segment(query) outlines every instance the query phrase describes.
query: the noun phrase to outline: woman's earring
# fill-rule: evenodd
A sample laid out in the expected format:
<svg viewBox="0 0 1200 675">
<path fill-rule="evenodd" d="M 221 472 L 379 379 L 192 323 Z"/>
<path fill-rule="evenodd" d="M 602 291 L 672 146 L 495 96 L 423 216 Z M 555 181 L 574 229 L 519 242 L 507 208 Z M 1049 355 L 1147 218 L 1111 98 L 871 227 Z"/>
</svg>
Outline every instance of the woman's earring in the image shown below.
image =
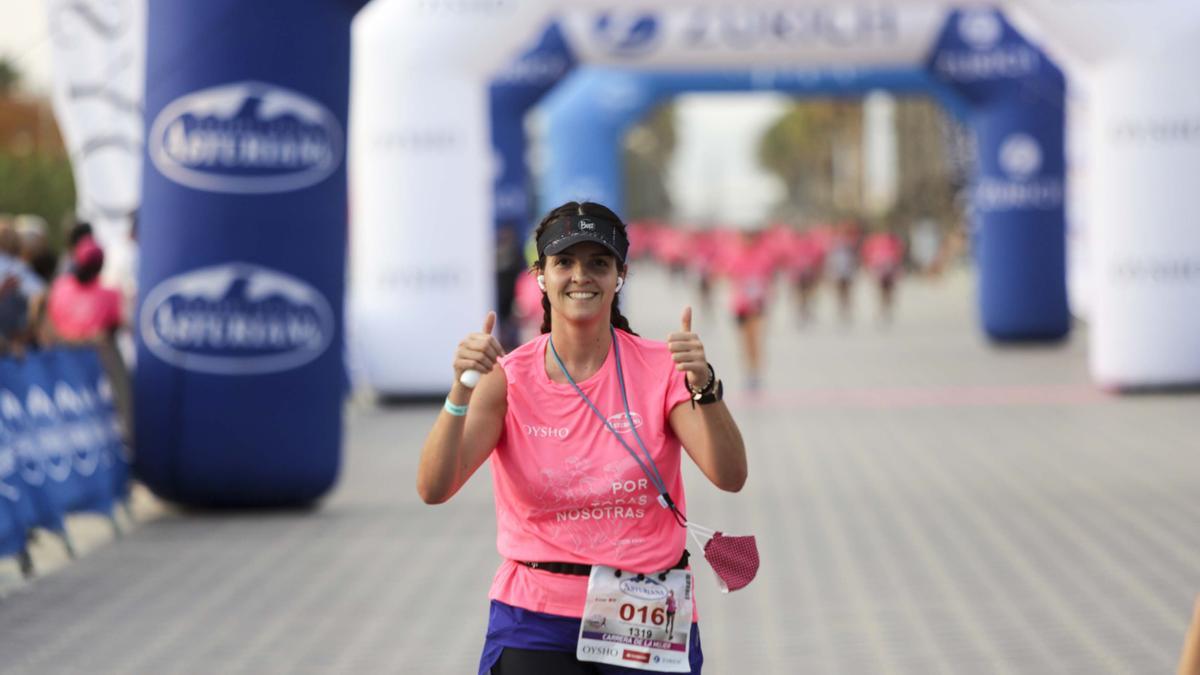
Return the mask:
<svg viewBox="0 0 1200 675">
<path fill-rule="evenodd" d="M 539 288 L 542 292 L 546 291 L 545 279 L 545 275 L 538 275 L 536 279 Z"/>
<path fill-rule="evenodd" d="M 619 276 L 616 284 L 614 293 L 619 293 L 623 286 L 624 278 Z"/>
</svg>

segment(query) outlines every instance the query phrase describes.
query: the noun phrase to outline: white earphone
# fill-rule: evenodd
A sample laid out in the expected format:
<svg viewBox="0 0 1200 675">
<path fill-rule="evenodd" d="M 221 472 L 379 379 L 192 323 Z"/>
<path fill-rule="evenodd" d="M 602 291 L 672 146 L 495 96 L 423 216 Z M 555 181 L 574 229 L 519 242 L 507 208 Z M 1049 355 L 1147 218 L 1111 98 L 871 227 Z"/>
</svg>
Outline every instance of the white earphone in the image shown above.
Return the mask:
<svg viewBox="0 0 1200 675">
<path fill-rule="evenodd" d="M 623 286 L 624 278 L 619 276 L 616 283 L 615 289 L 614 293 L 620 292 Z"/>
</svg>

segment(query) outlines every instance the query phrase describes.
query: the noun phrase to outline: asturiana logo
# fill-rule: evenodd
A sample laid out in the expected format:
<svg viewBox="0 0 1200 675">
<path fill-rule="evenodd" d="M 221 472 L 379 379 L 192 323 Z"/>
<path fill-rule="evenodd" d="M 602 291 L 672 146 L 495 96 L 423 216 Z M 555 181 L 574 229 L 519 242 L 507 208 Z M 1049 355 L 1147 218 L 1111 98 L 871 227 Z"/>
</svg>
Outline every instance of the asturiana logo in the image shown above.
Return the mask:
<svg viewBox="0 0 1200 675">
<path fill-rule="evenodd" d="M 330 176 L 341 165 L 344 148 L 343 131 L 336 117 L 320 103 L 295 91 L 260 82 L 247 81 L 223 85 L 189 93 L 166 105 L 156 117 L 149 135 L 149 156 L 160 172 L 175 182 L 195 189 L 216 192 L 247 194 L 286 192 L 312 186 Z"/>
<path fill-rule="evenodd" d="M 640 428 L 643 423 L 643 418 L 639 413 L 631 411 L 629 419 L 623 411 L 612 415 L 607 418 L 608 423 L 619 433 L 630 433 L 633 429 Z"/>
<path fill-rule="evenodd" d="M 247 263 L 229 263 L 195 270 L 163 280 L 148 293 L 141 309 L 141 332 L 146 345 L 160 359 L 185 370 L 226 375 L 259 374 L 293 369 L 318 358 L 332 342 L 335 326 L 332 309 L 322 293 L 302 280 L 272 269 Z"/>
<path fill-rule="evenodd" d="M 628 579 L 621 582 L 619 587 L 622 592 L 629 596 L 645 600 L 666 600 L 668 593 L 668 589 L 664 586 L 652 581 L 648 578 L 640 582 L 635 579 Z"/>
</svg>

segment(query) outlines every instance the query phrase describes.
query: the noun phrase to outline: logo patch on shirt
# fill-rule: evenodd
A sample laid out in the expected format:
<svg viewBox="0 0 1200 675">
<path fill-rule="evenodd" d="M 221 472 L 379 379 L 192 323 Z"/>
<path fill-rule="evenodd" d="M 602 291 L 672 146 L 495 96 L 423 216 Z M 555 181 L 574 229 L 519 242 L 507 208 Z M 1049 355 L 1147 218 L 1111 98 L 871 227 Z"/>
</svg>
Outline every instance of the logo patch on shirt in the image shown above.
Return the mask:
<svg viewBox="0 0 1200 675">
<path fill-rule="evenodd" d="M 607 418 L 608 423 L 619 433 L 630 433 L 633 429 L 640 428 L 643 424 L 643 419 L 638 412 L 631 411 L 629 419 L 627 419 L 625 412 L 620 412 L 612 415 Z M 632 424 L 628 420 L 632 419 Z"/>
<path fill-rule="evenodd" d="M 564 439 L 568 437 L 571 430 L 567 427 L 555 427 L 544 425 L 537 425 L 521 424 L 522 428 L 526 435 L 535 438 L 545 438 Z"/>
</svg>

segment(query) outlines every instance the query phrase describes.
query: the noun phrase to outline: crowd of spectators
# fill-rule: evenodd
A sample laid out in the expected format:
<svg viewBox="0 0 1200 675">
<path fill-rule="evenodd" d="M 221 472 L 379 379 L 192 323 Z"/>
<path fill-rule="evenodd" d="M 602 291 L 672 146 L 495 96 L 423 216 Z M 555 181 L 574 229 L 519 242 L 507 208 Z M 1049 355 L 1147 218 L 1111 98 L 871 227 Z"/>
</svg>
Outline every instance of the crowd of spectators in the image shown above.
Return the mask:
<svg viewBox="0 0 1200 675">
<path fill-rule="evenodd" d="M 127 324 L 128 316 L 122 292 L 101 282 L 101 273 L 105 265 L 105 253 L 87 222 L 76 223 L 69 233 L 63 251 L 51 250 L 44 220 L 32 215 L 12 216 L 0 214 L 0 352 L 5 356 L 21 357 L 27 350 L 44 348 L 58 344 L 112 344 L 118 330 Z"/>
</svg>

